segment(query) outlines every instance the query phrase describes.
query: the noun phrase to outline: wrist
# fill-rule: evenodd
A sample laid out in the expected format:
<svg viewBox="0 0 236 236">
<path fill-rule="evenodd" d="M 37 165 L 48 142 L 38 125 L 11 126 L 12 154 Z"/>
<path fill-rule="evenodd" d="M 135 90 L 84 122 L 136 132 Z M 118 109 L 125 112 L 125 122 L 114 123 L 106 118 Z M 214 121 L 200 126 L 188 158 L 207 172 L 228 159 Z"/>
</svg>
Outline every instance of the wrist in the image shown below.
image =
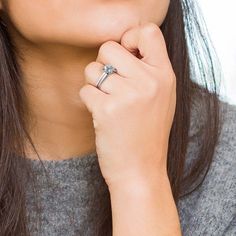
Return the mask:
<svg viewBox="0 0 236 236">
<path fill-rule="evenodd" d="M 164 189 L 170 189 L 170 184 L 167 172 L 163 171 L 154 174 L 150 174 L 150 173 L 145 175 L 143 174 L 131 174 L 127 176 L 124 179 L 124 175 L 122 178 L 116 179 L 116 181 L 112 181 L 108 186 L 109 188 L 110 194 L 123 193 L 129 194 L 132 195 L 147 194 L 151 191 L 161 191 Z"/>
<path fill-rule="evenodd" d="M 162 174 L 158 173 L 160 174 L 147 178 L 139 176 L 134 179 L 130 179 L 121 183 L 116 184 L 109 187 L 111 199 L 111 203 L 113 215 L 115 220 L 119 221 L 121 215 L 124 222 L 129 218 L 133 218 L 134 224 L 136 228 L 140 228 L 137 232 L 145 231 L 149 232 L 149 230 L 153 232 L 159 232 L 160 235 L 181 235 L 181 229 L 176 206 L 173 197 L 169 180 L 167 174 Z M 148 219 L 148 223 L 144 221 Z M 141 223 L 139 219 L 142 219 Z M 152 235 L 151 233 L 148 235 Z"/>
</svg>

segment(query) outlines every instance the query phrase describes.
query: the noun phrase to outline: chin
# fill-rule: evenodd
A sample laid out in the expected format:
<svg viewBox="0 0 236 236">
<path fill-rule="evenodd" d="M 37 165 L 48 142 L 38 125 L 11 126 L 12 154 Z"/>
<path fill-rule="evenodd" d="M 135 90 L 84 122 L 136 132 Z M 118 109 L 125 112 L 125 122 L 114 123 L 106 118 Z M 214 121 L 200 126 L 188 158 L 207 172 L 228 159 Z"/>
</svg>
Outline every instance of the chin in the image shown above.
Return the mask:
<svg viewBox="0 0 236 236">
<path fill-rule="evenodd" d="M 112 23 L 108 26 L 110 27 L 104 27 L 98 28 L 95 30 L 94 31 L 94 35 L 93 33 L 92 39 L 94 39 L 94 41 L 100 44 L 105 42 L 111 40 L 118 42 L 120 42 L 123 34 L 129 29 L 137 25 L 138 24 L 127 24 L 127 21 L 126 24 L 121 24 L 121 23 L 118 25 Z"/>
<path fill-rule="evenodd" d="M 133 27 L 140 25 L 141 19 L 137 11 L 126 8 L 122 8 L 122 11 L 112 11 L 113 9 L 108 12 L 102 12 L 98 10 L 90 12 L 90 17 L 86 16 L 82 22 L 81 19 L 78 25 L 77 23 L 77 34 L 73 29 L 72 31 L 73 37 L 70 38 L 77 39 L 77 43 L 85 47 L 96 47 L 102 44 L 107 41 L 112 40 L 120 43 L 121 38 L 125 31 Z"/>
<path fill-rule="evenodd" d="M 68 44 L 72 46 L 88 48 L 91 47 L 98 47 L 107 41 L 111 40 L 120 43 L 123 34 L 129 29 L 137 25 L 137 24 L 125 24 L 121 24 L 117 25 L 112 23 L 104 25 L 102 25 L 95 27 L 89 27 L 89 29 L 79 31 L 78 33 L 72 32 L 70 38 L 68 34 L 61 37 L 57 37 L 61 39 L 59 43 L 62 44 Z"/>
</svg>

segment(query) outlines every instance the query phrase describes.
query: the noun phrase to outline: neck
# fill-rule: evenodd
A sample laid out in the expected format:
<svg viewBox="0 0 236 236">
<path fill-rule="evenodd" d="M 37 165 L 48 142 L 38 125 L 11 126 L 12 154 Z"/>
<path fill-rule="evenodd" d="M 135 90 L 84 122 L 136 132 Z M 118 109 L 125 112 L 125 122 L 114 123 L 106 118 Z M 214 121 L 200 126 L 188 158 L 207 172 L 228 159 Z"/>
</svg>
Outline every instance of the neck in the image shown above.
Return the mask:
<svg viewBox="0 0 236 236">
<path fill-rule="evenodd" d="M 31 46 L 24 50 L 24 60 L 20 62 L 23 75 L 23 83 L 27 96 L 27 101 L 29 105 L 30 113 L 34 121 L 33 124 L 29 122 L 28 126 L 30 135 L 41 159 L 66 159 L 75 156 L 83 155 L 95 151 L 95 134 L 91 115 L 79 97 L 79 90 L 85 84 L 84 69 L 87 64 L 95 60 L 98 52 L 98 48 L 78 48 L 67 46 L 45 45 L 42 47 Z M 26 151 L 28 157 L 34 159 L 38 157 L 31 151 L 31 148 L 27 148 Z"/>
</svg>

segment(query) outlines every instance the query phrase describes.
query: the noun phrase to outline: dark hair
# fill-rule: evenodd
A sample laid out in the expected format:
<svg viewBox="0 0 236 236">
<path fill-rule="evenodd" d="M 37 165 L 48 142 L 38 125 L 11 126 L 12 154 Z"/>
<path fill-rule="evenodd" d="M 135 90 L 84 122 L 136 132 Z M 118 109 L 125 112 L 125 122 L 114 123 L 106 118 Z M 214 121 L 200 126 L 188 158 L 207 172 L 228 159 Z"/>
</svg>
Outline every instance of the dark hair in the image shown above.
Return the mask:
<svg viewBox="0 0 236 236">
<path fill-rule="evenodd" d="M 161 26 L 162 31 L 166 41 L 168 53 L 177 78 L 177 102 L 175 114 L 169 140 L 168 159 L 168 173 L 175 202 L 195 190 L 202 182 L 211 164 L 216 144 L 219 136 L 220 124 L 217 73 L 218 65 L 215 53 L 210 41 L 202 18 L 199 10 L 193 0 L 171 0 L 166 18 Z M 30 235 L 27 228 L 27 220 L 25 208 L 25 193 L 26 179 L 32 179 L 33 181 L 34 176 L 27 161 L 17 156 L 26 157 L 24 143 L 29 142 L 37 153 L 36 149 L 27 131 L 26 126 L 27 122 L 30 117 L 30 112 L 27 108 L 27 101 L 25 92 L 22 85 L 21 69 L 16 59 L 17 50 L 14 46 L 10 37 L 4 16 L 5 10 L 1 11 L 0 34 L 0 124 L 0 148 L 1 152 L 0 157 L 0 235 Z M 205 114 L 205 118 L 202 127 L 196 135 L 202 138 L 203 142 L 199 143 L 199 152 L 192 166 L 187 173 L 184 170 L 186 163 L 186 154 L 187 148 L 191 139 L 189 135 L 191 112 L 196 97 L 202 98 Z M 110 202 L 108 201 L 104 215 L 104 219 L 98 223 L 100 229 L 98 235 L 112 235 L 112 224 Z"/>
</svg>

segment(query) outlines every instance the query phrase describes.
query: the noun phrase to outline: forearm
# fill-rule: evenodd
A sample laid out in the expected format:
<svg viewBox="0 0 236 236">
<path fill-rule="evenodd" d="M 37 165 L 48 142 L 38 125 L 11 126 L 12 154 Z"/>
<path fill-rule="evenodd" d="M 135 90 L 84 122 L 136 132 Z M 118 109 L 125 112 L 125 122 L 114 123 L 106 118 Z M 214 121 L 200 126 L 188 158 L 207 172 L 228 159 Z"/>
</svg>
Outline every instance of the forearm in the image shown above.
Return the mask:
<svg viewBox="0 0 236 236">
<path fill-rule="evenodd" d="M 113 225 L 113 236 L 142 236 L 146 235 L 151 236 L 164 236 L 168 235 L 173 236 L 173 235 L 177 236 L 181 235 L 179 219 L 176 206 L 172 194 L 168 177 L 163 175 L 153 179 L 151 182 L 143 179 L 137 180 L 131 182 L 128 180 L 121 185 L 114 186 L 110 187 Z"/>
</svg>

